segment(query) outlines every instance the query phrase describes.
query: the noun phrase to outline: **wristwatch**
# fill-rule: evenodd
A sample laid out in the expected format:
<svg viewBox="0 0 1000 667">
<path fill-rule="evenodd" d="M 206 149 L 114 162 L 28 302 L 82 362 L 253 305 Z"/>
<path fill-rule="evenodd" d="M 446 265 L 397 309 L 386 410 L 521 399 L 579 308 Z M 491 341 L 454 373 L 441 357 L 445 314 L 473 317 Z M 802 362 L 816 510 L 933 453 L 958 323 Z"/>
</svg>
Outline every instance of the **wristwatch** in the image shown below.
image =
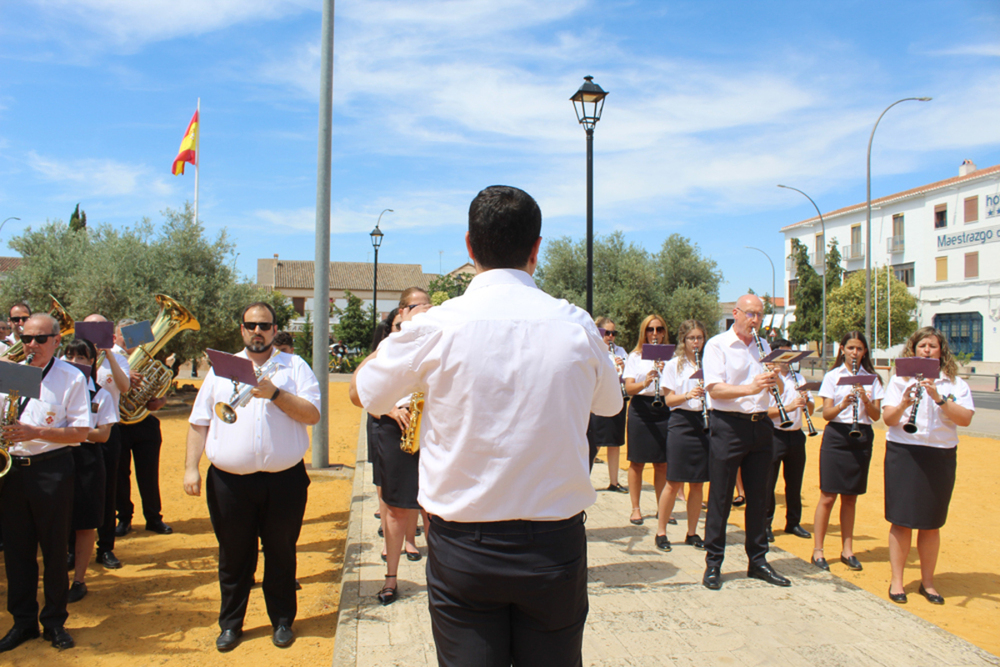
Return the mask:
<svg viewBox="0 0 1000 667">
<path fill-rule="evenodd" d="M 942 406 L 953 396 L 949 395 L 944 395 L 946 396 L 942 397 L 940 401 L 935 401 L 936 405 L 941 406 Z"/>
<path fill-rule="evenodd" d="M 281 389 L 276 387 L 276 389 L 274 393 L 270 398 L 271 401 L 273 401 L 279 396 Z"/>
</svg>

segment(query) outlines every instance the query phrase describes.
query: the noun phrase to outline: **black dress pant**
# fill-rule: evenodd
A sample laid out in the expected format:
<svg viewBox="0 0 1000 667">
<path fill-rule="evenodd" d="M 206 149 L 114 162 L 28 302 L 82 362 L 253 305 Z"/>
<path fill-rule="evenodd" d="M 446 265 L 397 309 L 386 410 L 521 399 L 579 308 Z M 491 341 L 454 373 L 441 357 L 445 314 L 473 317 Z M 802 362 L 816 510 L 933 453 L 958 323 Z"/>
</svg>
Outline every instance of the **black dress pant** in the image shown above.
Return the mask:
<svg viewBox="0 0 1000 667">
<path fill-rule="evenodd" d="M 587 586 L 587 549 L 583 513 L 562 521 L 509 521 L 485 523 L 455 523 L 432 517 L 428 538 L 427 584 L 432 628 L 440 666 L 509 666 L 572 667 L 582 665 L 582 640 L 588 609 Z"/>
<path fill-rule="evenodd" d="M 737 471 L 741 470 L 746 501 L 745 512 L 746 552 L 751 565 L 765 565 L 768 548 L 765 531 L 766 497 L 768 478 L 773 458 L 772 423 L 765 415 L 756 421 L 749 421 L 749 415 L 713 410 L 711 414 L 711 427 L 709 473 L 710 488 L 705 530 L 706 562 L 707 567 L 721 566 L 725 553 L 727 523 L 730 512 Z"/>
<path fill-rule="evenodd" d="M 70 530 L 74 488 L 74 460 L 68 447 L 52 457 L 33 461 L 27 466 L 15 464 L 6 477 L 0 496 L 0 515 L 3 527 L 5 567 L 8 585 L 7 608 L 14 619 L 14 627 L 36 631 L 40 620 L 42 627 L 51 629 L 64 626 L 67 619 L 68 570 L 67 565 L 67 536 Z M 43 582 L 44 602 L 40 615 L 37 598 L 38 574 L 37 553 L 40 547 L 44 568 Z"/>
<path fill-rule="evenodd" d="M 120 424 L 121 448 L 118 470 L 117 497 L 117 512 L 119 521 L 132 522 L 134 506 L 131 500 L 131 463 L 134 458 L 137 484 L 142 504 L 143 515 L 147 524 L 156 523 L 162 521 L 160 492 L 159 487 L 159 459 L 162 440 L 159 420 L 152 413 L 136 424 Z"/>
<path fill-rule="evenodd" d="M 785 499 L 786 511 L 785 528 L 789 529 L 800 525 L 802 514 L 802 501 L 801 492 L 806 462 L 806 435 L 801 429 L 785 430 L 774 428 L 774 457 L 771 468 L 768 486 L 768 499 L 766 526 L 771 528 L 776 508 L 775 491 L 780 468 L 783 468 L 783 476 L 785 484 Z"/>
<path fill-rule="evenodd" d="M 300 532 L 307 499 L 307 488 L 310 482 L 302 461 L 288 469 L 277 473 L 259 472 L 244 475 L 232 474 L 210 466 L 206 481 L 206 495 L 212 525 L 219 543 L 219 578 L 221 597 L 219 624 L 222 630 L 242 628 L 258 559 L 258 535 L 265 559 L 262 589 L 271 626 L 292 626 L 297 610 L 295 582 L 296 572 L 296 545 Z"/>
<path fill-rule="evenodd" d="M 102 444 L 102 448 L 106 473 L 104 515 L 104 521 L 98 529 L 97 548 L 98 553 L 103 552 L 113 551 L 115 547 L 115 533 L 118 478 L 118 469 L 121 450 L 121 439 L 120 424 L 116 423 L 112 425 L 108 440 Z"/>
</svg>

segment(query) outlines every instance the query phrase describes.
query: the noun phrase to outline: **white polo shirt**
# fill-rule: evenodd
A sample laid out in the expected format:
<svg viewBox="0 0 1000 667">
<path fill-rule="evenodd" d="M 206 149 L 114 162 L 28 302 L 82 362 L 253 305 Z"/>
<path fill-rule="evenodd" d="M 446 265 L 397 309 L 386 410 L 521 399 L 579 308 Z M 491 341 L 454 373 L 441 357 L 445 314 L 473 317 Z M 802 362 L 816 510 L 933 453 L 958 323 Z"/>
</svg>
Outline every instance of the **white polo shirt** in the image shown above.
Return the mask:
<svg viewBox="0 0 1000 667">
<path fill-rule="evenodd" d="M 781 420 L 780 415 L 772 418 L 775 429 L 790 431 L 801 430 L 803 418 L 803 408 L 798 408 L 793 410 L 788 409 L 788 405 L 800 396 L 800 392 L 795 388 L 805 383 L 803 377 L 795 371 L 791 371 L 787 374 L 781 374 L 784 389 L 781 396 L 782 402 L 788 416 L 792 421 L 792 425 L 784 430 L 780 426 Z M 769 406 L 773 408 L 777 407 L 776 403 L 771 395 Z M 811 392 L 804 392 L 807 400 L 811 400 Z"/>
<path fill-rule="evenodd" d="M 913 410 L 912 406 L 906 409 L 897 425 L 889 427 L 886 439 L 896 443 L 943 448 L 953 448 L 958 446 L 957 425 L 946 416 L 938 405 L 923 391 L 917 411 L 916 425 L 918 430 L 912 434 L 906 432 L 902 427 L 909 419 Z M 934 383 L 941 398 L 952 394 L 957 405 L 974 411 L 973 398 L 968 384 L 961 378 L 949 379 L 942 374 Z M 885 393 L 885 405 L 896 406 L 901 404 L 904 391 L 916 382 L 915 378 L 894 376 L 890 381 Z"/>
<path fill-rule="evenodd" d="M 51 368 L 42 381 L 39 398 L 29 399 L 19 420 L 25 424 L 57 428 L 91 427 L 90 414 L 90 398 L 86 377 L 74 366 L 58 359 L 53 359 Z M 33 440 L 14 444 L 8 451 L 12 456 L 31 456 L 78 444 L 59 443 L 43 440 Z M 1 394 L 5 409 L 7 401 L 7 394 Z"/>
<path fill-rule="evenodd" d="M 853 385 L 838 385 L 839 380 L 843 377 L 853 375 L 847 366 L 842 364 L 836 368 L 830 371 L 824 376 L 818 395 L 822 398 L 829 398 L 833 400 L 834 404 L 838 404 L 853 392 Z M 874 383 L 870 385 L 862 385 L 861 389 L 867 392 L 872 400 L 882 400 L 885 396 L 883 387 L 880 380 L 876 374 Z M 853 423 L 854 408 L 849 406 L 838 413 L 832 421 L 845 424 Z M 858 423 L 867 424 L 873 424 L 868 416 L 863 403 L 858 402 Z M 859 374 L 868 374 L 868 372 L 859 366 Z"/>
<path fill-rule="evenodd" d="M 743 385 L 750 384 L 757 375 L 768 372 L 760 361 L 761 357 L 756 344 L 752 341 L 747 345 L 740 340 L 732 326 L 725 332 L 714 336 L 706 343 L 702 361 L 706 386 L 709 390 L 715 384 Z M 752 395 L 731 399 L 712 399 L 712 409 L 729 412 L 754 413 L 765 412 L 770 404 L 771 391 L 762 391 Z M 770 347 L 766 341 L 761 341 L 765 356 L 771 352 Z"/>
<path fill-rule="evenodd" d="M 248 474 L 258 472 L 280 472 L 293 466 L 302 460 L 309 446 L 309 439 L 306 425 L 293 419 L 267 398 L 251 398 L 245 407 L 236 408 L 237 422 L 228 424 L 219 419 L 214 410 L 216 402 L 229 402 L 233 394 L 232 380 L 218 378 L 210 369 L 197 395 L 189 420 L 191 424 L 209 426 L 205 452 L 210 462 L 221 470 L 235 474 Z M 271 382 L 280 390 L 304 399 L 320 409 L 319 384 L 311 368 L 299 356 L 286 353 L 279 353 L 272 358 L 278 361 L 278 369 L 270 377 Z M 248 358 L 245 349 L 235 356 Z M 239 384 L 240 391 L 247 386 Z"/>
<path fill-rule="evenodd" d="M 576 515 L 597 500 L 590 478 L 586 432 L 591 412 L 601 416 L 616 416 L 623 406 L 617 371 L 589 314 L 563 300 L 556 300 L 537 288 L 529 273 L 511 269 L 494 269 L 477 274 L 464 294 L 403 323 L 401 332 L 384 340 L 376 356 L 359 371 L 355 380 L 362 404 L 369 413 L 387 414 L 399 399 L 417 390 L 426 393 L 420 439 L 419 504 L 428 512 L 450 521 L 559 520 Z"/>
<path fill-rule="evenodd" d="M 683 395 L 699 386 L 699 381 L 690 379 L 698 370 L 697 366 L 684 359 L 683 367 L 678 371 L 678 367 L 681 363 L 682 357 L 678 357 L 667 362 L 664 368 L 663 377 L 661 381 L 664 388 L 668 388 L 677 394 Z M 698 412 L 702 412 L 702 398 L 692 398 L 671 409 L 679 409 Z M 713 407 L 712 399 L 706 394 L 703 399 L 708 402 L 709 410 Z"/>
</svg>

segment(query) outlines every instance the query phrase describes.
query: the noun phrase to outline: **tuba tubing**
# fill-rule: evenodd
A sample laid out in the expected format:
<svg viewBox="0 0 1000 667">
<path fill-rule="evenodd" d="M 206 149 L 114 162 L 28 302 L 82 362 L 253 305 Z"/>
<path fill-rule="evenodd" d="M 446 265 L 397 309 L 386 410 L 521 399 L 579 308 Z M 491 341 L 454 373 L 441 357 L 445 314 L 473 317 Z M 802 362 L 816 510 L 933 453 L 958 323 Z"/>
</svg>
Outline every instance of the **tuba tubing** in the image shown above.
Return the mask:
<svg viewBox="0 0 1000 667">
<path fill-rule="evenodd" d="M 68 312 L 56 298 L 50 294 L 51 303 L 52 303 L 49 314 L 59 322 L 60 330 L 60 337 L 64 337 L 73 334 L 75 330 L 75 322 Z M 4 355 L 8 361 L 19 363 L 25 359 L 25 350 L 22 342 L 18 340 L 8 349 Z"/>
</svg>

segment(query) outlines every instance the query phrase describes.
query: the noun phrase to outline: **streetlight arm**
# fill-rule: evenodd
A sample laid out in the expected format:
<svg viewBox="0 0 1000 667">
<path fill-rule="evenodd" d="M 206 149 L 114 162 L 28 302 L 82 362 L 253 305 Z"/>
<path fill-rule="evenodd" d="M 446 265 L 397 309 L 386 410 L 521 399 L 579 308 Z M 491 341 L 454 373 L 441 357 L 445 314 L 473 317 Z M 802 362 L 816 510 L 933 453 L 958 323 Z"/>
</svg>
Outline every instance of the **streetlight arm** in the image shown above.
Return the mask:
<svg viewBox="0 0 1000 667">
<path fill-rule="evenodd" d="M 757 251 L 762 253 L 768 260 L 771 266 L 772 272 L 772 292 L 771 296 L 772 302 L 772 316 L 771 325 L 773 330 L 773 325 L 776 306 L 776 296 L 774 293 L 776 290 L 776 279 L 775 268 L 772 260 L 766 252 L 758 248 L 749 246 L 745 246 L 745 248 L 757 250 Z"/>
<path fill-rule="evenodd" d="M 821 365 L 825 368 L 825 359 L 827 331 L 826 311 L 827 271 L 825 256 L 825 249 L 828 241 L 825 232 L 825 223 L 821 212 L 813 199 L 806 193 L 794 187 L 778 184 L 779 188 L 789 189 L 798 192 L 807 198 L 813 205 L 819 217 L 821 228 L 821 232 L 823 239 L 821 260 L 823 269 L 822 280 L 822 334 Z"/>
</svg>

